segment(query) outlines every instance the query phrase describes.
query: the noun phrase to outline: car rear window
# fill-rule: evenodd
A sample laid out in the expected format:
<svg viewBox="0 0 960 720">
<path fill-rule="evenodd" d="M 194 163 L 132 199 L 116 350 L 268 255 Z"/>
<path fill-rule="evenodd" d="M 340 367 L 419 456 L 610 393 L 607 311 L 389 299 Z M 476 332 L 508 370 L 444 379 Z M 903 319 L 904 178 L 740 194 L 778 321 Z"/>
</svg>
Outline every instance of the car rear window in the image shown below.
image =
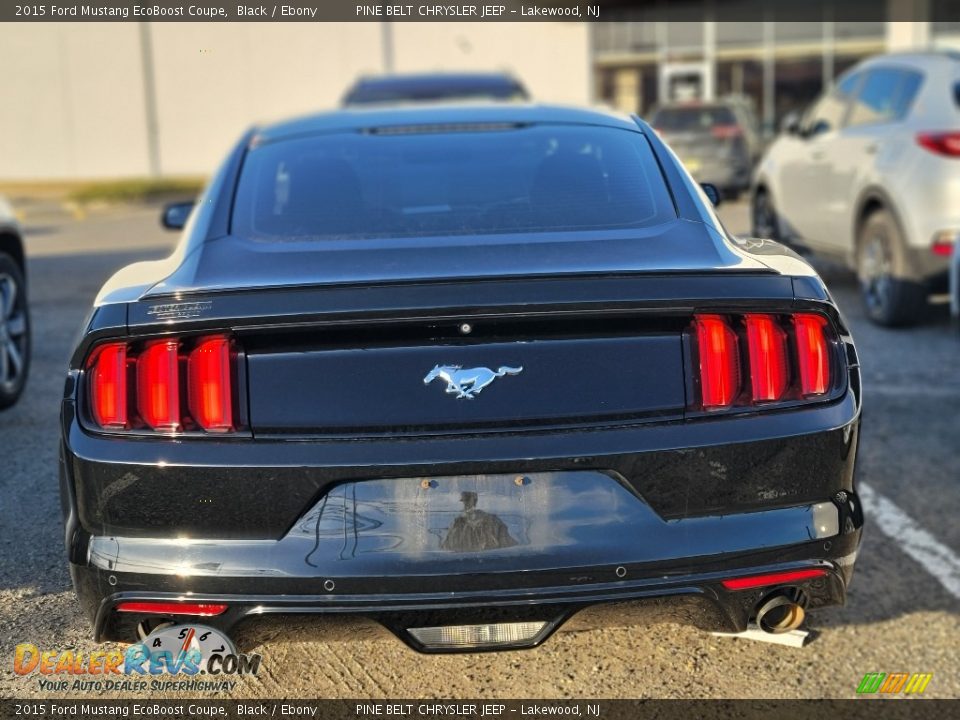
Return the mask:
<svg viewBox="0 0 960 720">
<path fill-rule="evenodd" d="M 736 116 L 730 108 L 722 106 L 699 106 L 686 108 L 666 108 L 655 113 L 651 123 L 657 130 L 669 132 L 693 132 L 702 131 L 707 132 L 716 126 L 737 125 Z"/>
<path fill-rule="evenodd" d="M 648 142 L 639 132 L 581 125 L 510 125 L 388 129 L 374 132 L 335 133 L 280 140 L 254 147 L 248 152 L 238 184 L 231 232 L 255 239 L 365 238 L 592 230 L 645 227 L 675 217 L 674 207 Z"/>
</svg>

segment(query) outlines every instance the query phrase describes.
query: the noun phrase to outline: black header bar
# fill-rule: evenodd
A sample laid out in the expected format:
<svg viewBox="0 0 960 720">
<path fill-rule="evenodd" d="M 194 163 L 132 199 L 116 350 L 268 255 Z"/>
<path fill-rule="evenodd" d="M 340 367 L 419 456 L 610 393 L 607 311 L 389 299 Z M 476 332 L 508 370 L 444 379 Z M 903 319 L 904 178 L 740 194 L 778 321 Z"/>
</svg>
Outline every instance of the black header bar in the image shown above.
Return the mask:
<svg viewBox="0 0 960 720">
<path fill-rule="evenodd" d="M 926 0 L 633 0 L 544 0 L 529 2 L 494 0 L 487 2 L 364 2 L 356 0 L 286 0 L 282 2 L 235 2 L 160 0 L 93 0 L 84 3 L 71 0 L 28 2 L 5 0 L 0 4 L 0 22 L 333 22 L 356 21 L 384 22 L 429 21 L 508 22 L 531 21 L 601 22 L 618 21 L 698 21 L 736 22 L 769 20 L 788 21 L 909 21 L 929 19 L 925 9 L 929 7 Z M 936 7 L 960 19 L 960 0 L 940 0 Z"/>
<path fill-rule="evenodd" d="M 0 718 L 100 720 L 105 717 L 142 719 L 208 720 L 212 718 L 263 718 L 333 720 L 539 720 L 545 718 L 574 718 L 581 720 L 767 720 L 782 718 L 793 720 L 853 719 L 874 720 L 939 720 L 960 715 L 960 700 L 942 700 L 914 699 L 898 701 L 860 698 L 855 700 L 626 700 L 422 700 L 409 699 L 325 700 L 270 699 L 238 700 L 189 699 L 175 700 L 105 700 L 93 696 L 88 699 L 58 699 L 0 700 Z"/>
</svg>

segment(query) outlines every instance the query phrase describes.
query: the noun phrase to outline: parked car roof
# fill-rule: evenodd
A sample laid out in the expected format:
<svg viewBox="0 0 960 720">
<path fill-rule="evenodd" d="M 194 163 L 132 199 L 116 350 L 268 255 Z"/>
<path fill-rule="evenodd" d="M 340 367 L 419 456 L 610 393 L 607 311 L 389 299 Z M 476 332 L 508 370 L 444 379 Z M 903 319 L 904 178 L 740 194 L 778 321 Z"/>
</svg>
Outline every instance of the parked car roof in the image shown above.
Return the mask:
<svg viewBox="0 0 960 720">
<path fill-rule="evenodd" d="M 392 103 L 419 102 L 432 102 L 474 98 L 505 101 L 528 100 L 530 95 L 520 81 L 506 73 L 422 73 L 362 77 L 348 90 L 343 99 L 343 106 Z"/>
</svg>

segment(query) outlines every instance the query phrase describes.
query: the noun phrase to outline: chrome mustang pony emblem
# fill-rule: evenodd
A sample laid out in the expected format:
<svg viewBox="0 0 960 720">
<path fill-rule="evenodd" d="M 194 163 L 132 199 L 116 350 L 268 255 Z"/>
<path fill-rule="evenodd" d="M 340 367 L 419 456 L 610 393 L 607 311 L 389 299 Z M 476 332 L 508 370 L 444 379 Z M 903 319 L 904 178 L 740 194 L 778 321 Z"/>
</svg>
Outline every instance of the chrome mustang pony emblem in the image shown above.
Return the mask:
<svg viewBox="0 0 960 720">
<path fill-rule="evenodd" d="M 457 398 L 473 399 L 476 395 L 498 378 L 507 375 L 516 375 L 523 371 L 523 367 L 511 368 L 513 367 L 502 366 L 496 371 L 483 367 L 464 369 L 458 365 L 436 365 L 425 377 L 423 381 L 426 386 L 439 377 L 447 383 L 446 393 L 455 394 Z"/>
</svg>

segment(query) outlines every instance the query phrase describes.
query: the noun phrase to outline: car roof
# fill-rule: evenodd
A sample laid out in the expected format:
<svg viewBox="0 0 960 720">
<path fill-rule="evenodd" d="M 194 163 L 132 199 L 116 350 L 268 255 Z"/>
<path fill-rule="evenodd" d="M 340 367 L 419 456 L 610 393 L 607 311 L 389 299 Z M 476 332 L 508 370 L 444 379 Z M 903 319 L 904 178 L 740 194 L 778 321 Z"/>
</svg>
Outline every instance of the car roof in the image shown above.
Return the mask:
<svg viewBox="0 0 960 720">
<path fill-rule="evenodd" d="M 492 72 L 435 72 L 433 73 L 417 73 L 363 76 L 358 79 L 353 87 L 429 87 L 455 85 L 482 88 L 486 87 L 521 86 L 520 81 L 508 73 Z"/>
<path fill-rule="evenodd" d="M 413 100 L 437 100 L 445 97 L 487 94 L 495 96 L 528 98 L 526 90 L 520 81 L 507 73 L 481 72 L 436 72 L 426 73 L 367 76 L 359 78 L 344 96 L 343 103 L 347 105 L 386 102 L 408 99 Z"/>
<path fill-rule="evenodd" d="M 741 107 L 746 105 L 746 101 L 723 98 L 708 101 L 702 100 L 682 101 L 665 103 L 654 108 L 654 112 L 666 110 L 686 110 L 695 111 L 704 109 Z"/>
<path fill-rule="evenodd" d="M 859 69 L 873 67 L 878 65 L 901 64 L 910 65 L 920 68 L 928 68 L 932 66 L 949 66 L 960 61 L 960 52 L 949 50 L 935 50 L 931 51 L 908 51 L 888 53 L 873 56 L 866 59 L 855 67 Z"/>
<path fill-rule="evenodd" d="M 602 126 L 643 132 L 643 126 L 628 115 L 602 109 L 581 108 L 537 103 L 509 104 L 490 102 L 420 106 L 416 105 L 366 108 L 349 107 L 329 112 L 320 113 L 257 127 L 254 137 L 256 143 L 269 142 L 299 136 L 333 132 L 344 132 L 406 127 L 482 125 L 571 124 Z"/>
</svg>

